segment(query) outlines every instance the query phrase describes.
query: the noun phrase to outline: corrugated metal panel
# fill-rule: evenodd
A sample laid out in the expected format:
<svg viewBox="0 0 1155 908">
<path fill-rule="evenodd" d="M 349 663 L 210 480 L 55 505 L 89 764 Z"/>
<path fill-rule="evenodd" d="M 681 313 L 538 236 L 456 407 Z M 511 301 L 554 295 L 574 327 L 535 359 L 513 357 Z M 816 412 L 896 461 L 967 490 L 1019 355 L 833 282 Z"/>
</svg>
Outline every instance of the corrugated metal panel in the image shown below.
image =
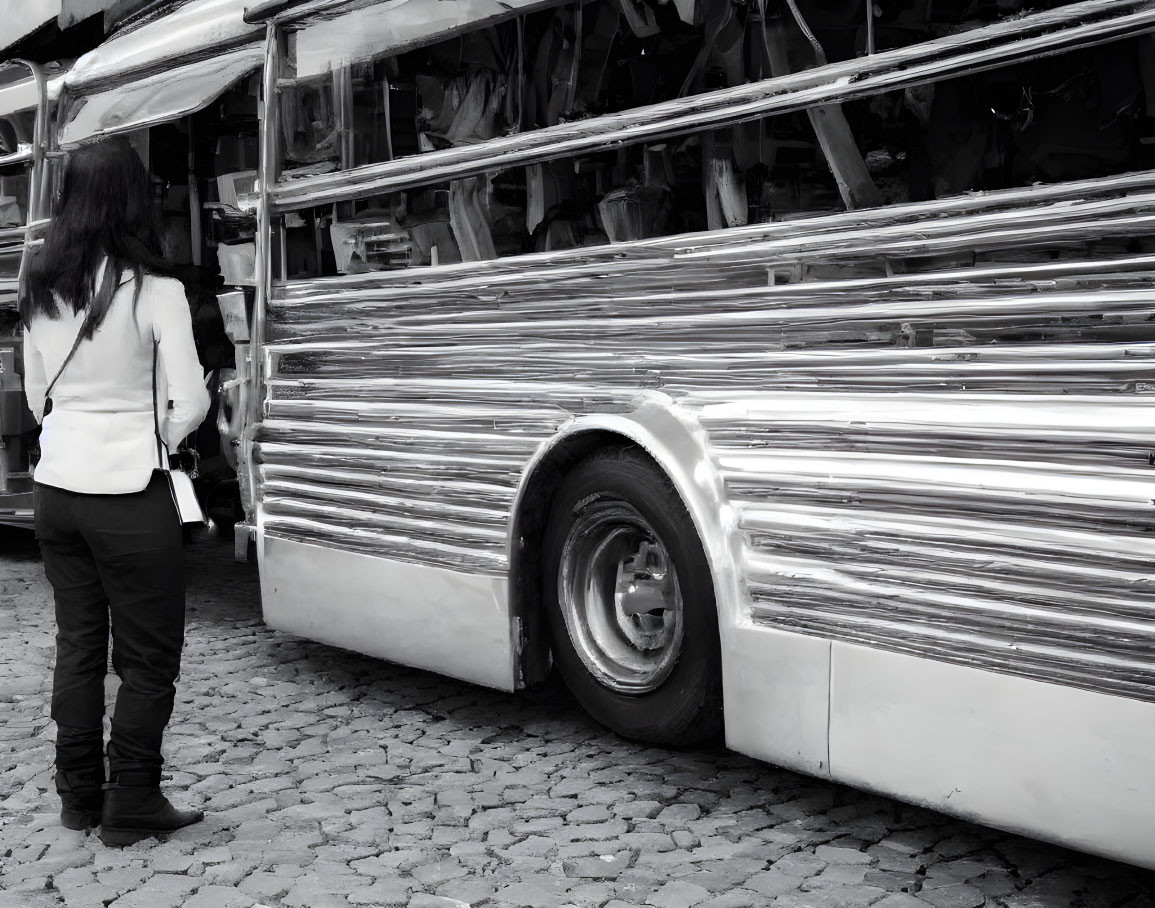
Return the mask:
<svg viewBox="0 0 1155 908">
<path fill-rule="evenodd" d="M 449 268 L 302 282 L 278 289 L 270 307 L 268 411 L 257 445 L 266 533 L 428 564 L 453 564 L 483 573 L 504 572 L 514 491 L 534 450 L 573 415 L 625 411 L 656 390 L 702 426 L 735 513 L 750 620 L 781 628 L 1155 701 L 1155 579 L 1151 573 L 1155 475 L 1148 458 L 1155 444 L 1155 256 L 1125 252 L 1128 238 L 1149 237 L 1155 217 L 1155 172 L 1116 179 L 939 202 L 938 218 L 916 205 L 650 242 Z M 991 255 L 974 269 L 920 268 L 920 256 Z M 783 269 L 807 278 L 767 287 L 767 271 Z M 886 275 L 883 259 L 910 266 Z"/>
</svg>

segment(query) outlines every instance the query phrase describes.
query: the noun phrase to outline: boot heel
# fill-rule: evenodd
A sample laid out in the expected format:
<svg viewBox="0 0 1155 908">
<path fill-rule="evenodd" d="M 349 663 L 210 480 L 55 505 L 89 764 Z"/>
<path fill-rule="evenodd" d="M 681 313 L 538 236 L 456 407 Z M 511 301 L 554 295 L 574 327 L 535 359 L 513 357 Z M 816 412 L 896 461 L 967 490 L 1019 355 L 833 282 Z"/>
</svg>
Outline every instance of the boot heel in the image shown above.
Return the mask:
<svg viewBox="0 0 1155 908">
<path fill-rule="evenodd" d="M 55 775 L 55 784 L 61 800 L 60 820 L 62 825 L 68 829 L 82 831 L 99 825 L 101 821 L 103 796 L 101 790 L 104 783 L 104 767 L 88 767 L 80 770 L 57 771 Z"/>
<path fill-rule="evenodd" d="M 145 839 L 163 834 L 155 830 L 123 829 L 110 829 L 106 827 L 102 827 L 98 835 L 104 845 L 110 847 L 123 847 L 135 844 Z"/>
<path fill-rule="evenodd" d="M 159 773 L 137 774 L 122 772 L 115 774 L 114 780 L 105 786 L 103 807 L 101 841 L 110 846 L 118 847 L 132 844 L 146 838 L 167 834 L 201 821 L 204 817 L 204 812 L 196 809 L 178 809 L 169 802 L 158 787 Z M 133 781 L 140 784 L 125 784 Z"/>
<path fill-rule="evenodd" d="M 84 831 L 99 826 L 101 822 L 101 812 L 70 809 L 61 809 L 60 819 L 63 826 L 69 830 Z"/>
</svg>

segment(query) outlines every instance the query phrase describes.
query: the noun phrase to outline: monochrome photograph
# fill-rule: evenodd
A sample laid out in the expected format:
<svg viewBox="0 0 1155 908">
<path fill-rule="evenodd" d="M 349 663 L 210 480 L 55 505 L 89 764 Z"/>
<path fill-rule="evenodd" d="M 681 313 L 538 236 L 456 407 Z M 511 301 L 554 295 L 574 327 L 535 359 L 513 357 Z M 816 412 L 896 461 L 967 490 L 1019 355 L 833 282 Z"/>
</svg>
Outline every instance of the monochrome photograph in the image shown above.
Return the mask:
<svg viewBox="0 0 1155 908">
<path fill-rule="evenodd" d="M 0 0 L 0 908 L 1155 908 L 1155 0 Z"/>
</svg>

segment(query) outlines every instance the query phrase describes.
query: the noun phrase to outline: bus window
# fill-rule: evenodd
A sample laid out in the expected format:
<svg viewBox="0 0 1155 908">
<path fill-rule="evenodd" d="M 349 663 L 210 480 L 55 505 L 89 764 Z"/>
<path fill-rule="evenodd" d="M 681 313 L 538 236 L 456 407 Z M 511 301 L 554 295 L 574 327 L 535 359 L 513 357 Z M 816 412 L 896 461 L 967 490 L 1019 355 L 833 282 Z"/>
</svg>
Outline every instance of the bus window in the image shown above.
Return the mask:
<svg viewBox="0 0 1155 908">
<path fill-rule="evenodd" d="M 282 181 L 381 164 L 394 158 L 432 153 L 438 158 L 469 145 L 476 161 L 470 176 L 422 186 L 416 174 L 388 198 L 367 198 L 298 212 L 284 222 L 285 278 L 474 261 L 733 228 L 844 210 L 932 200 L 969 192 L 1106 176 L 1149 167 L 1154 131 L 1141 75 L 1154 54 L 1150 37 L 1130 39 L 846 101 L 633 145 L 612 144 L 518 168 L 485 165 L 484 148 L 504 136 L 667 99 L 673 64 L 653 49 L 696 27 L 676 20 L 644 40 L 629 32 L 629 19 L 614 3 L 534 10 L 517 19 L 487 24 L 393 55 L 364 60 L 337 42 L 324 51 L 311 23 L 286 36 L 286 69 L 299 77 L 281 81 Z M 526 67 L 529 46 L 538 47 L 560 17 L 570 16 L 568 35 L 592 39 L 607 7 L 617 35 L 603 55 L 606 74 L 578 111 L 566 101 L 552 107 L 553 69 Z M 808 19 L 788 15 L 763 24 L 767 66 L 741 70 L 745 79 L 806 66 Z M 877 49 L 902 45 L 958 27 L 940 14 L 920 24 L 904 16 L 879 22 Z M 814 28 L 824 36 L 821 54 L 834 59 L 852 52 L 828 20 L 817 15 Z M 703 90 L 732 82 L 713 53 L 697 86 Z M 643 57 L 664 75 L 649 81 L 638 78 Z M 355 14 L 341 19 L 347 31 L 362 20 Z M 579 69 L 591 60 L 584 44 Z M 371 7 L 377 18 L 388 18 L 386 9 Z"/>
<path fill-rule="evenodd" d="M 334 21 L 314 22 L 287 36 L 281 111 L 284 178 L 381 162 L 612 113 L 783 74 L 824 62 L 806 40 L 805 19 L 776 16 L 765 20 L 744 6 L 714 0 L 696 5 L 691 1 L 677 4 L 597 3 L 540 6 L 517 18 L 493 22 L 482 18 L 442 39 L 406 5 L 406 22 L 395 21 L 388 7 L 371 7 Z M 380 30 L 382 44 L 373 47 L 362 33 L 349 51 L 355 34 Z M 754 50 L 744 48 L 748 33 Z"/>
<path fill-rule="evenodd" d="M 624 111 L 855 58 L 865 53 L 906 46 L 996 18 L 995 10 L 937 11 L 933 20 L 924 4 L 896 4 L 877 13 L 870 29 L 856 5 L 805 3 L 767 10 L 759 3 L 745 5 L 723 0 L 685 0 L 681 2 L 505 3 L 462 24 L 433 0 L 425 18 L 412 2 L 397 10 L 372 5 L 339 18 L 312 21 L 287 34 L 281 86 L 282 169 L 284 179 L 366 165 Z M 853 148 L 857 134 L 836 106 L 810 117 L 825 143 Z M 998 15 L 1006 15 L 1021 3 L 999 3 Z M 862 173 L 861 162 L 849 164 L 848 179 Z"/>
<path fill-rule="evenodd" d="M 17 154 L 22 148 L 30 146 L 33 140 L 33 133 L 35 122 L 35 110 L 14 112 L 0 118 L 0 157 Z"/>
<path fill-rule="evenodd" d="M 307 210 L 285 229 L 289 248 L 299 252 L 287 278 L 458 263 L 736 228 L 843 211 L 845 202 L 828 155 L 805 111 L 735 125 L 508 169 L 485 172 L 483 159 L 475 176 Z M 1152 52 L 1149 38 L 1131 39 L 850 102 L 842 106 L 856 137 L 866 179 L 881 206 L 959 196 L 964 193 L 1115 176 L 1150 167 L 1155 160 L 1155 125 L 1143 87 L 1143 62 Z M 940 268 L 950 263 L 941 256 L 896 256 L 886 262 L 869 255 L 851 265 L 859 273 L 886 273 L 886 269 Z M 1088 234 L 1079 248 L 1123 250 L 1148 239 Z M 1002 252 L 997 244 L 951 254 L 957 266 L 998 259 Z M 826 264 L 807 272 L 812 278 L 845 267 Z M 1034 255 L 1046 259 L 1058 253 L 1041 247 Z"/>
<path fill-rule="evenodd" d="M 843 203 L 805 115 L 789 115 L 725 129 L 705 131 L 656 143 L 546 162 L 295 212 L 283 220 L 287 270 L 273 269 L 289 278 L 449 264 L 657 238 L 843 210 Z"/>
</svg>

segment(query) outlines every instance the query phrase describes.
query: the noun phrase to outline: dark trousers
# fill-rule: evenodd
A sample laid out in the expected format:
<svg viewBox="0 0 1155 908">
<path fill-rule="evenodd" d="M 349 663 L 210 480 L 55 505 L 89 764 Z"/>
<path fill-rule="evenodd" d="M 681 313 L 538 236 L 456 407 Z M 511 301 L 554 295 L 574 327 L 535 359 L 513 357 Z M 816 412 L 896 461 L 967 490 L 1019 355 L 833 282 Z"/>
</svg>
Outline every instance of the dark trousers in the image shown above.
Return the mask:
<svg viewBox="0 0 1155 908">
<path fill-rule="evenodd" d="M 113 639 L 113 663 L 121 682 L 115 706 L 108 749 L 110 773 L 126 770 L 160 771 L 162 735 L 172 712 L 184 638 L 185 590 L 182 532 L 169 488 L 163 477 L 155 473 L 147 488 L 140 493 L 104 495 L 80 494 L 41 484 L 35 486 L 35 525 L 47 576 L 55 595 L 57 646 L 51 713 L 57 724 L 57 770 L 74 771 L 100 766 L 103 759 L 103 724 L 110 616 Z"/>
</svg>

